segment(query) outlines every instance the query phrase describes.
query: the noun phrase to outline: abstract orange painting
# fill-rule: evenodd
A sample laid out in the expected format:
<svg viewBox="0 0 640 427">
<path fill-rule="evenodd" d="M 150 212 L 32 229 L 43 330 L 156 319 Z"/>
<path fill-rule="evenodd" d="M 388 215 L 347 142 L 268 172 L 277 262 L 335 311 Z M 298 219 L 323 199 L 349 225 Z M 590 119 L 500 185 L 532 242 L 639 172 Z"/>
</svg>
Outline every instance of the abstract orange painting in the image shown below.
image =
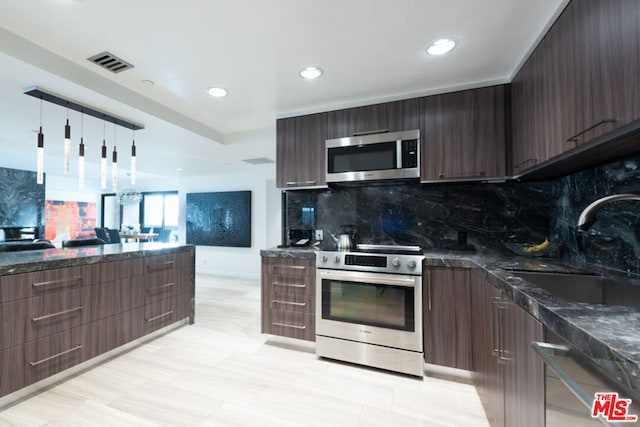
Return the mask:
<svg viewBox="0 0 640 427">
<path fill-rule="evenodd" d="M 64 236 L 65 239 L 71 239 L 95 237 L 94 229 L 96 226 L 96 203 L 86 202 L 64 201 L 59 201 L 45 200 L 45 239 L 49 240 L 53 240 L 58 236 Z"/>
</svg>

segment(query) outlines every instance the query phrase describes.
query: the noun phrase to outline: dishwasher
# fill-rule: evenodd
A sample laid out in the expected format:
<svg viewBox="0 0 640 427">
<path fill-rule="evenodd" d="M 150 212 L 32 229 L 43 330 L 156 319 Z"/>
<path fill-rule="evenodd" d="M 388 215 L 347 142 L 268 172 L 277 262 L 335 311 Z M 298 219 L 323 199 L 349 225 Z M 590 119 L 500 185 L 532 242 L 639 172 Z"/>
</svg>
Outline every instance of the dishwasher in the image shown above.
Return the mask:
<svg viewBox="0 0 640 427">
<path fill-rule="evenodd" d="M 545 363 L 545 418 L 547 427 L 592 426 L 601 426 L 605 425 L 618 427 L 634 425 L 640 425 L 640 421 L 630 421 L 635 417 L 640 416 L 640 397 L 609 377 L 596 365 L 581 353 L 565 343 L 560 337 L 546 330 L 546 342 L 533 342 L 533 348 Z M 603 393 L 597 405 L 597 418 L 592 417 L 596 393 Z M 627 403 L 622 399 L 632 399 Z M 607 414 L 611 420 L 607 422 Z"/>
</svg>

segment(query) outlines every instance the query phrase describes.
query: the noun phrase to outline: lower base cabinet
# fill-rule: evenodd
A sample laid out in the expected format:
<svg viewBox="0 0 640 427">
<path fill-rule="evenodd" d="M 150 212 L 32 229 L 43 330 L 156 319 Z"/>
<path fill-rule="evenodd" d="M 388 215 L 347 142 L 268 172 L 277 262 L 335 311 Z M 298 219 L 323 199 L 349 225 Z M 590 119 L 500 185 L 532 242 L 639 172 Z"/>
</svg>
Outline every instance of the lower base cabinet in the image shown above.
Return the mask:
<svg viewBox="0 0 640 427">
<path fill-rule="evenodd" d="M 282 336 L 310 341 L 315 341 L 315 259 L 305 259 L 281 257 L 262 257 L 261 295 L 261 329 L 262 333 Z"/>
<path fill-rule="evenodd" d="M 545 423 L 544 412 L 544 366 L 542 360 L 536 356 L 531 344 L 535 341 L 543 341 L 544 333 L 542 324 L 504 296 L 479 274 L 471 272 L 472 338 L 474 373 L 474 380 L 481 400 L 490 423 L 495 427 L 543 427 Z"/>
<path fill-rule="evenodd" d="M 470 273 L 468 269 L 444 268 L 435 268 L 431 267 L 424 270 L 423 275 L 423 330 L 424 358 L 427 363 L 467 370 L 472 370 L 471 331 Z"/>
</svg>

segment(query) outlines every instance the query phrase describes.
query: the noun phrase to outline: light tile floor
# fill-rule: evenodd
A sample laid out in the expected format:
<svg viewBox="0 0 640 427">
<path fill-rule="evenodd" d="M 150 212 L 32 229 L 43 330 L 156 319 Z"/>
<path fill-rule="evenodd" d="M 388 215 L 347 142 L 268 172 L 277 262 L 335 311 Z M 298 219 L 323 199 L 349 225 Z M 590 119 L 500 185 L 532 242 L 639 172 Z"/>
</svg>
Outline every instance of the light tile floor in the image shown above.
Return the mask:
<svg viewBox="0 0 640 427">
<path fill-rule="evenodd" d="M 311 343 L 260 335 L 260 281 L 204 275 L 198 275 L 196 293 L 196 325 L 182 327 L 73 377 L 0 412 L 0 426 L 56 427 L 91 426 L 339 426 L 488 426 L 476 389 L 465 380 L 453 381 L 426 375 L 423 381 L 400 375 L 337 362 L 316 359 Z"/>
</svg>

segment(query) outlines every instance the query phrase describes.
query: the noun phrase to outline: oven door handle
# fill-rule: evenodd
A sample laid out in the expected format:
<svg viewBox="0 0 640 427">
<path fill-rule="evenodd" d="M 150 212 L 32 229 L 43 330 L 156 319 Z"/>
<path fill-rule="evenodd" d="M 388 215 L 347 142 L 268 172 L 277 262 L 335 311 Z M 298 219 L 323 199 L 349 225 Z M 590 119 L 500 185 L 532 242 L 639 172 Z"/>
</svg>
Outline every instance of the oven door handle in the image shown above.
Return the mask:
<svg viewBox="0 0 640 427">
<path fill-rule="evenodd" d="M 371 274 L 360 272 L 351 272 L 323 270 L 320 274 L 322 278 L 341 280 L 346 280 L 354 282 L 360 282 L 372 284 L 392 285 L 403 286 L 415 286 L 415 278 L 409 276 L 405 277 L 386 274 Z"/>
</svg>

